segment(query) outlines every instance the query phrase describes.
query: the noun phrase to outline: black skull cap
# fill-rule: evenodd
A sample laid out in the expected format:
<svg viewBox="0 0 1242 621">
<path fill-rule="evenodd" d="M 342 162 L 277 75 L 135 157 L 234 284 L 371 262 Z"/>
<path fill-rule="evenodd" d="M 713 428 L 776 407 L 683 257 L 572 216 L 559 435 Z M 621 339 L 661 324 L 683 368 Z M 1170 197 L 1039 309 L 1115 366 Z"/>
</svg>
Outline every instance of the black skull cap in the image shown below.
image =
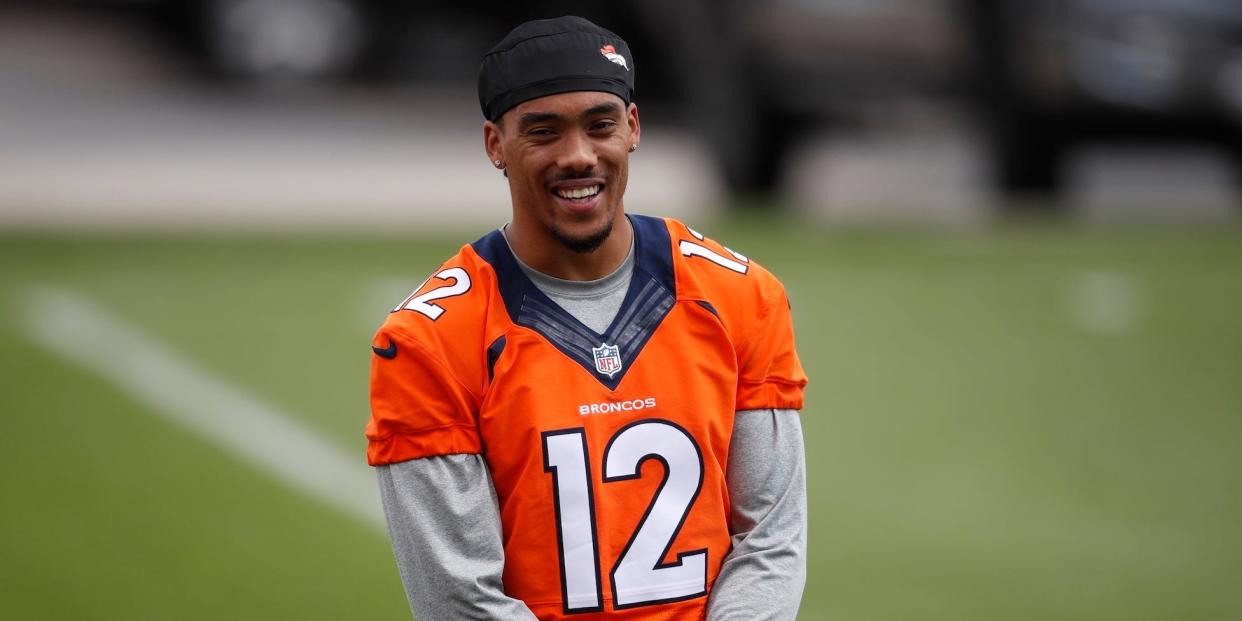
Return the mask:
<svg viewBox="0 0 1242 621">
<path fill-rule="evenodd" d="M 598 91 L 616 94 L 627 104 L 632 101 L 634 92 L 634 64 L 627 43 L 614 33 L 580 17 L 564 16 L 559 18 L 528 21 L 516 27 L 484 56 L 478 73 L 478 92 L 480 105 L 485 118 L 495 122 L 508 110 L 525 101 L 553 94 L 577 91 Z"/>
</svg>

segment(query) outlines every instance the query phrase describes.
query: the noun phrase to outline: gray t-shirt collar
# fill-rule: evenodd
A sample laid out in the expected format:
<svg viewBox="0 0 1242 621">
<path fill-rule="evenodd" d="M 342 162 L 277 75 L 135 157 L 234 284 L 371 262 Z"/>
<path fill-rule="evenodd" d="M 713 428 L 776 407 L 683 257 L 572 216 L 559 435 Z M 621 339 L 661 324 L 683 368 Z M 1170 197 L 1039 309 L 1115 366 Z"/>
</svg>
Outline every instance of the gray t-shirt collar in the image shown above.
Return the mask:
<svg viewBox="0 0 1242 621">
<path fill-rule="evenodd" d="M 634 240 L 632 239 L 629 251 L 621 264 L 611 273 L 599 279 L 586 281 L 565 280 L 542 273 L 522 261 L 509 244 L 509 249 L 521 269 L 541 291 L 553 297 L 576 298 L 594 298 L 604 296 L 628 284 L 635 264 Z M 504 226 L 499 230 L 508 245 L 509 243 Z"/>
</svg>

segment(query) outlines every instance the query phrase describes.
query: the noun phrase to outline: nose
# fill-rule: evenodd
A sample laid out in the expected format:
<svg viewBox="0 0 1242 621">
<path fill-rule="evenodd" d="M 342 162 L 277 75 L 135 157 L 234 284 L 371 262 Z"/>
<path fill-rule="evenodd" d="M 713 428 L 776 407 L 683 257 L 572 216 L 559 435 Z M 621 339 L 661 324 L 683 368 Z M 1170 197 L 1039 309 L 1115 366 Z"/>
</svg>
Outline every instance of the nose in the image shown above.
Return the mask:
<svg viewBox="0 0 1242 621">
<path fill-rule="evenodd" d="M 557 163 L 560 168 L 578 171 L 585 171 L 593 168 L 598 161 L 593 142 L 585 132 L 579 131 L 572 131 L 566 134 L 562 142 L 563 146 L 559 155 Z"/>
</svg>

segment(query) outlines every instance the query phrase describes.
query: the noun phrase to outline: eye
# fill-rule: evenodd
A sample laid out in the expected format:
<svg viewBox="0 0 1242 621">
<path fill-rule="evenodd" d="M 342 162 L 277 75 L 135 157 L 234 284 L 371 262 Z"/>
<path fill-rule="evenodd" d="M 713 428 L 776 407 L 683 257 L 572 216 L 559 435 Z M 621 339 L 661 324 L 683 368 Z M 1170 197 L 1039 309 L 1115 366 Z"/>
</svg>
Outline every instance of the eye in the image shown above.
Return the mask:
<svg viewBox="0 0 1242 621">
<path fill-rule="evenodd" d="M 604 119 L 592 123 L 589 129 L 594 132 L 608 132 L 614 129 L 617 125 L 616 121 L 611 119 Z"/>
<path fill-rule="evenodd" d="M 554 130 L 548 127 L 536 127 L 527 131 L 526 135 L 537 138 L 546 138 L 554 136 L 555 134 Z"/>
</svg>

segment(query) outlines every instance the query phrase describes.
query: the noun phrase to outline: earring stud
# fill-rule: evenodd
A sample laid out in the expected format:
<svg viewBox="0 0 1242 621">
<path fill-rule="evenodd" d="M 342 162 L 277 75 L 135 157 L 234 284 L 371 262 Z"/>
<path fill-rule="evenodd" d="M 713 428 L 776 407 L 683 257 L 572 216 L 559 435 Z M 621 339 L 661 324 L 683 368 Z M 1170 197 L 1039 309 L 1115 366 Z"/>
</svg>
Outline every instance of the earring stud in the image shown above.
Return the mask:
<svg viewBox="0 0 1242 621">
<path fill-rule="evenodd" d="M 634 152 L 637 150 L 638 146 L 637 144 L 631 144 L 629 148 L 629 152 Z"/>
<path fill-rule="evenodd" d="M 499 168 L 503 168 L 502 161 L 499 159 L 495 159 L 494 162 L 495 167 Z"/>
</svg>

